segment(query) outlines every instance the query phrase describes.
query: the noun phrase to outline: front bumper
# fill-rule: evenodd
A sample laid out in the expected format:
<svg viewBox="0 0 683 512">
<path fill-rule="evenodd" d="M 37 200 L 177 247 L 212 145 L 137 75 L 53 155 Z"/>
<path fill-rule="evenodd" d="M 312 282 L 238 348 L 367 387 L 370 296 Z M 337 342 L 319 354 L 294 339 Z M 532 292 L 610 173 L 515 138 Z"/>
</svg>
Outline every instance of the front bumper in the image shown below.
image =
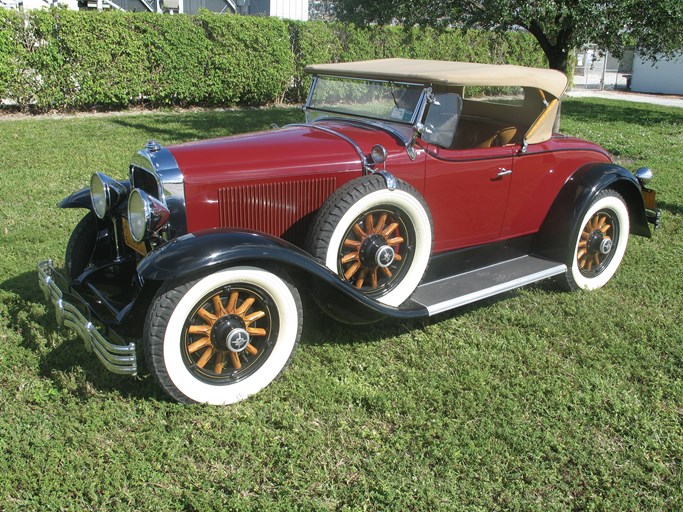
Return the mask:
<svg viewBox="0 0 683 512">
<path fill-rule="evenodd" d="M 126 375 L 137 375 L 137 370 L 136 344 L 132 342 L 127 344 L 111 329 L 106 330 L 107 337 L 112 341 L 107 340 L 91 320 L 92 315 L 89 305 L 70 287 L 59 273 L 54 270 L 52 260 L 45 260 L 37 265 L 38 271 L 39 284 L 46 298 L 54 305 L 57 323 L 73 330 L 83 339 L 87 350 L 94 352 L 97 357 L 108 370 L 114 373 Z M 68 290 L 63 293 L 62 289 Z"/>
</svg>

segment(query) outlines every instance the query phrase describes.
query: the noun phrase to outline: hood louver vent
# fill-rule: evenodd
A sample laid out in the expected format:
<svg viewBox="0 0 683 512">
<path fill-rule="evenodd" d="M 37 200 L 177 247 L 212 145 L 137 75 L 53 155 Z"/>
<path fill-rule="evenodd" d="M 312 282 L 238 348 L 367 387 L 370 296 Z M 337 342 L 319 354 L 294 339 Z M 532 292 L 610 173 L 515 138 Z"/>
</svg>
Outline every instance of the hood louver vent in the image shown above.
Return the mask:
<svg viewBox="0 0 683 512">
<path fill-rule="evenodd" d="M 323 178 L 319 179 L 249 185 L 219 189 L 218 194 L 220 222 L 221 227 L 247 228 L 277 236 L 297 245 L 301 246 L 304 242 L 308 226 L 312 220 L 311 216 L 336 189 L 336 178 Z"/>
</svg>

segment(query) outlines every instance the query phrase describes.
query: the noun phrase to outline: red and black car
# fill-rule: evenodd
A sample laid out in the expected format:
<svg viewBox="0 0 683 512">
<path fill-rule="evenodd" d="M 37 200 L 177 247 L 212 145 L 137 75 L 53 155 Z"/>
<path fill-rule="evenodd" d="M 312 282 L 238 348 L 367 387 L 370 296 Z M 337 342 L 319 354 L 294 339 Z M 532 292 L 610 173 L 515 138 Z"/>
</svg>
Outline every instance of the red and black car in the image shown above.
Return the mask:
<svg viewBox="0 0 683 512">
<path fill-rule="evenodd" d="M 614 163 L 606 151 L 593 143 L 551 133 L 567 80 L 562 73 L 545 69 L 450 62 L 389 59 L 384 60 L 309 66 L 314 80 L 305 106 L 306 122 L 267 131 L 164 147 L 152 140 L 131 159 L 128 181 L 117 181 L 99 172 L 92 175 L 90 186 L 62 200 L 60 207 L 87 210 L 68 242 L 63 276 L 54 270 L 51 260 L 39 263 L 39 282 L 64 324 L 76 330 L 110 371 L 134 375 L 141 354 L 161 386 L 172 398 L 184 402 L 233 403 L 256 393 L 276 378 L 287 364 L 300 337 L 304 315 L 300 293 L 311 294 L 322 310 L 343 323 L 367 323 L 386 317 L 403 319 L 429 316 L 540 280 L 556 276 L 570 289 L 593 289 L 605 285 L 622 261 L 629 234 L 650 237 L 650 225 L 659 223 L 653 192 L 644 187 L 653 174 L 646 168 L 633 173 Z"/>
</svg>

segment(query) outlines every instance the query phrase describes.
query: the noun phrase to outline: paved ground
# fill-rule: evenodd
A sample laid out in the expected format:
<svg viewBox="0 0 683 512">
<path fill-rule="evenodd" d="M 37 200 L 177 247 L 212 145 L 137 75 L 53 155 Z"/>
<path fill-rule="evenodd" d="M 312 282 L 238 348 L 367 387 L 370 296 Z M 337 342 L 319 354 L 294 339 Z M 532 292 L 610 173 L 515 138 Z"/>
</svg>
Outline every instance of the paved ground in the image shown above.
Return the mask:
<svg viewBox="0 0 683 512">
<path fill-rule="evenodd" d="M 683 96 L 671 95 L 664 95 L 637 93 L 625 91 L 604 91 L 592 90 L 574 89 L 566 93 L 570 97 L 598 97 L 603 98 L 654 104 L 668 106 L 683 108 Z"/>
</svg>

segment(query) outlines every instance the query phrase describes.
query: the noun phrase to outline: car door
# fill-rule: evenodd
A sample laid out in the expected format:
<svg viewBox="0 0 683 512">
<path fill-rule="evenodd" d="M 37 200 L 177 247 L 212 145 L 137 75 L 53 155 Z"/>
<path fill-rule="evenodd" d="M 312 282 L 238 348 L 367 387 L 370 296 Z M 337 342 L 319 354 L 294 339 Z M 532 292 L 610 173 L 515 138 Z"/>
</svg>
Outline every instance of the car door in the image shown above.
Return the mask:
<svg viewBox="0 0 683 512">
<path fill-rule="evenodd" d="M 512 175 L 514 147 L 509 146 L 469 149 L 445 149 L 429 143 L 427 149 L 425 198 L 431 210 L 434 228 L 434 251 L 438 252 L 490 242 L 499 238 L 505 214 Z"/>
</svg>

